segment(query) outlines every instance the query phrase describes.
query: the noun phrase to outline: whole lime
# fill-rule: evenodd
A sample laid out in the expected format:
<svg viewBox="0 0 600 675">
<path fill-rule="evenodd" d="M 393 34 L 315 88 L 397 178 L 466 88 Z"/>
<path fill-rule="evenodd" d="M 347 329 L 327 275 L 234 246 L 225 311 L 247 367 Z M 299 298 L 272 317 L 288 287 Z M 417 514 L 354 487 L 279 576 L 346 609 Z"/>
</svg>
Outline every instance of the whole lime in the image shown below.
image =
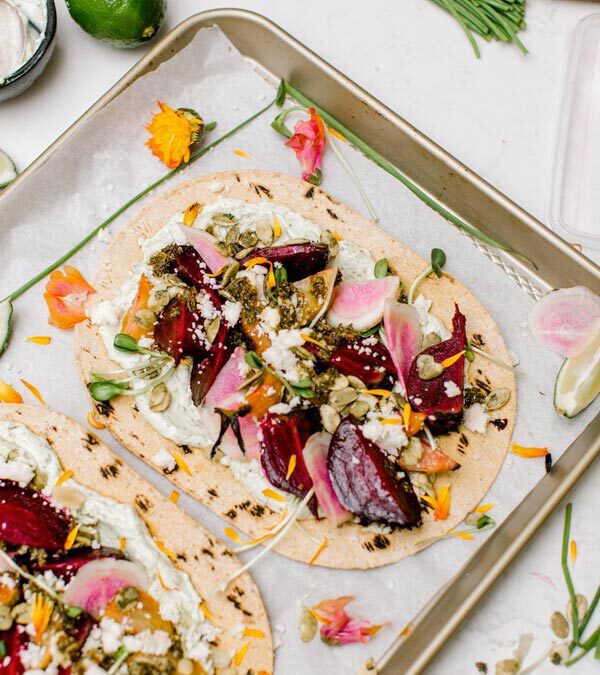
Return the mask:
<svg viewBox="0 0 600 675">
<path fill-rule="evenodd" d="M 167 0 L 66 0 L 67 7 L 72 17 L 80 26 L 84 30 L 98 40 L 120 48 L 131 48 L 136 47 L 152 39 L 162 24 L 166 13 Z"/>
</svg>

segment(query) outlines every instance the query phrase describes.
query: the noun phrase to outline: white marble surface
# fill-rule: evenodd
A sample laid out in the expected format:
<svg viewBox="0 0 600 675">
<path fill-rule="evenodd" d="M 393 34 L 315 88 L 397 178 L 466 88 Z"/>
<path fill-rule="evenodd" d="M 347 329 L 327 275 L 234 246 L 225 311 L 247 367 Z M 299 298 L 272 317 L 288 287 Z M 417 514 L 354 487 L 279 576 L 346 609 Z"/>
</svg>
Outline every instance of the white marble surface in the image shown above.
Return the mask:
<svg viewBox="0 0 600 675">
<path fill-rule="evenodd" d="M 537 0 L 528 4 L 528 31 L 523 35 L 531 54 L 525 58 L 514 48 L 499 44 L 484 44 L 482 60 L 477 62 L 459 28 L 431 3 L 423 0 L 375 0 L 368 4 L 338 0 L 299 0 L 275 3 L 265 0 L 228 3 L 266 14 L 383 101 L 544 222 L 569 37 L 580 18 L 600 9 L 597 3 L 572 0 Z M 531 656 L 541 654 L 553 639 L 547 623 L 551 610 L 564 609 L 566 593 L 559 568 L 563 510 L 562 506 L 433 664 L 427 673 L 459 675 L 476 672 L 474 661 L 487 661 L 491 673 L 496 660 L 509 657 L 521 632 L 531 632 L 535 638 Z M 79 30 L 69 17 L 62 0 L 57 0 L 59 19 L 59 43 L 45 77 L 18 99 L 0 105 L 0 145 L 22 169 L 142 56 L 142 50 L 120 51 L 100 45 Z M 578 540 L 579 555 L 574 572 L 579 589 L 590 597 L 598 580 L 600 553 L 594 515 L 599 505 L 597 486 L 600 476 L 600 467 L 597 462 L 570 495 L 575 511 L 573 536 Z M 171 0 L 167 28 L 193 13 L 210 7 L 196 0 Z M 571 669 L 575 673 L 587 673 L 598 669 L 589 658 Z M 547 663 L 536 672 L 553 674 L 555 667 Z"/>
</svg>

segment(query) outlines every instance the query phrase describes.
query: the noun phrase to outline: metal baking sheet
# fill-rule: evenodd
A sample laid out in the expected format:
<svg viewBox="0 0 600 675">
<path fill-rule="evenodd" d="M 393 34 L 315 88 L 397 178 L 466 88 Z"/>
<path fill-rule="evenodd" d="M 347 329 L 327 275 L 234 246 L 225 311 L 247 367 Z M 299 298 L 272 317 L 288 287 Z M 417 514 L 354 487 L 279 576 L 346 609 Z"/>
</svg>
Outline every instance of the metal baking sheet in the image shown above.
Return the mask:
<svg viewBox="0 0 600 675">
<path fill-rule="evenodd" d="M 552 287 L 584 285 L 594 289 L 600 287 L 600 268 L 406 122 L 274 24 L 261 16 L 243 10 L 216 10 L 197 14 L 182 23 L 155 45 L 153 49 L 51 146 L 0 196 L 0 200 L 36 171 L 77 128 L 79 124 L 116 97 L 136 79 L 157 67 L 187 45 L 202 27 L 217 24 L 243 55 L 267 76 L 286 80 L 349 128 L 394 165 L 422 189 L 464 220 L 531 258 L 538 269 L 533 270 L 514 257 L 485 249 L 479 242 L 472 241 L 534 298 Z M 581 435 L 564 453 L 553 469 L 521 503 L 448 584 L 410 623 L 410 628 L 395 640 L 378 664 L 381 673 L 401 673 L 412 675 L 421 671 L 515 557 L 597 455 L 600 449 L 600 418 L 599 414 Z"/>
</svg>

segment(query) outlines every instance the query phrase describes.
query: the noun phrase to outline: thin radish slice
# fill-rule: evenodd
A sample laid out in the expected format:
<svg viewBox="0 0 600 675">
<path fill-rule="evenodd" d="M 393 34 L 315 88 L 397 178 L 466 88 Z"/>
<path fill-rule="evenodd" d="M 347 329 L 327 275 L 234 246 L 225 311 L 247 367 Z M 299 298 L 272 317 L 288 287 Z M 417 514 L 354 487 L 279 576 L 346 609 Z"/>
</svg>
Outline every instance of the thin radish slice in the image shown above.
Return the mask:
<svg viewBox="0 0 600 675">
<path fill-rule="evenodd" d="M 412 362 L 419 353 L 421 349 L 422 336 L 419 313 L 413 306 L 391 299 L 387 299 L 384 306 L 383 323 L 387 345 L 399 379 L 404 391 L 406 391 L 406 383 Z"/>
<path fill-rule="evenodd" d="M 315 316 L 309 324 L 311 328 L 315 326 L 325 313 L 326 313 L 330 306 L 335 286 L 335 282 L 339 267 L 339 256 L 337 255 L 331 259 L 328 264 L 327 270 L 331 272 L 329 277 L 328 290 L 320 310 Z"/>
<path fill-rule="evenodd" d="M 309 437 L 302 451 L 304 461 L 307 470 L 312 480 L 318 503 L 330 523 L 337 527 L 352 519 L 352 514 L 341 505 L 333 488 L 327 467 L 327 459 L 331 437 L 328 433 L 318 432 Z"/>
<path fill-rule="evenodd" d="M 333 300 L 327 316 L 329 323 L 335 326 L 342 325 L 350 325 L 356 330 L 361 331 L 369 329 L 381 321 L 383 315 L 385 301 L 390 298 L 395 299 L 398 295 L 400 287 L 400 279 L 394 275 L 383 278 L 360 282 L 340 283 L 334 290 Z"/>
<path fill-rule="evenodd" d="M 600 317 L 600 297 L 584 287 L 573 287 L 549 292 L 536 302 L 529 315 L 529 327 L 534 337 L 542 346 L 567 358 L 577 356 L 586 345 L 596 322 Z"/>
<path fill-rule="evenodd" d="M 182 225 L 181 229 L 190 243 L 200 255 L 202 259 L 213 273 L 234 262 L 234 259 L 223 255 L 217 250 L 217 239 L 205 231 L 188 226 Z"/>
<path fill-rule="evenodd" d="M 116 594 L 125 587 L 133 587 L 144 592 L 148 589 L 149 581 L 145 570 L 139 565 L 131 561 L 108 558 L 91 561 L 79 569 L 79 570 L 66 587 L 62 599 L 65 604 L 83 609 L 94 617 L 98 619 Z"/>
</svg>

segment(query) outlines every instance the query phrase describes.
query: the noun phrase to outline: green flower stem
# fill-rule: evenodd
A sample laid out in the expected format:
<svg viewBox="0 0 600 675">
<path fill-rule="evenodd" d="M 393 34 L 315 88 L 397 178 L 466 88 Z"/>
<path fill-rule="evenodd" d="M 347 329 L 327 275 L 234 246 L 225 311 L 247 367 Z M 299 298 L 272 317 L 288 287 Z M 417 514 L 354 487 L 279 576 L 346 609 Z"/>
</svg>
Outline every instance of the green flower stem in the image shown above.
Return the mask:
<svg viewBox="0 0 600 675">
<path fill-rule="evenodd" d="M 419 276 L 415 278 L 410 288 L 407 300 L 408 305 L 413 305 L 414 294 L 419 284 L 429 276 L 429 274 L 433 273 L 433 268 L 430 264 Z"/>
<path fill-rule="evenodd" d="M 571 601 L 572 611 L 573 641 L 577 644 L 579 641 L 579 620 L 576 595 L 568 564 L 568 552 L 570 537 L 570 531 L 572 512 L 572 503 L 566 504 L 561 561 L 562 568 L 569 595 Z"/>
<path fill-rule="evenodd" d="M 414 183 L 391 163 L 336 119 L 308 98 L 286 81 L 284 85 L 286 93 L 291 97 L 306 107 L 313 107 L 322 117 L 326 124 L 337 131 L 378 166 L 398 180 L 422 201 L 439 214 L 448 220 L 457 227 L 483 242 L 489 245 L 517 256 L 535 267 L 534 263 L 528 258 L 508 246 L 498 242 L 476 228 L 470 225 L 454 214 Z"/>
<path fill-rule="evenodd" d="M 14 301 L 67 261 L 93 239 L 98 233 L 109 225 L 131 206 L 157 187 L 192 164 L 213 149 L 228 139 L 263 114 L 276 102 L 275 98 L 264 107 L 216 140 L 201 149 L 192 155 L 187 163 L 183 164 L 164 175 L 129 200 L 88 234 L 76 245 L 54 262 L 10 294 L 4 300 Z"/>
<path fill-rule="evenodd" d="M 600 585 L 596 591 L 595 595 L 586 613 L 581 622 L 579 630 L 580 637 L 582 636 L 600 600 Z M 571 651 L 574 648 L 575 644 L 571 643 L 570 647 Z"/>
<path fill-rule="evenodd" d="M 570 666 L 574 664 L 584 657 L 593 648 L 598 646 L 600 639 L 600 627 L 595 631 L 590 638 L 580 645 L 582 650 L 579 654 L 565 662 L 564 666 Z"/>
</svg>

